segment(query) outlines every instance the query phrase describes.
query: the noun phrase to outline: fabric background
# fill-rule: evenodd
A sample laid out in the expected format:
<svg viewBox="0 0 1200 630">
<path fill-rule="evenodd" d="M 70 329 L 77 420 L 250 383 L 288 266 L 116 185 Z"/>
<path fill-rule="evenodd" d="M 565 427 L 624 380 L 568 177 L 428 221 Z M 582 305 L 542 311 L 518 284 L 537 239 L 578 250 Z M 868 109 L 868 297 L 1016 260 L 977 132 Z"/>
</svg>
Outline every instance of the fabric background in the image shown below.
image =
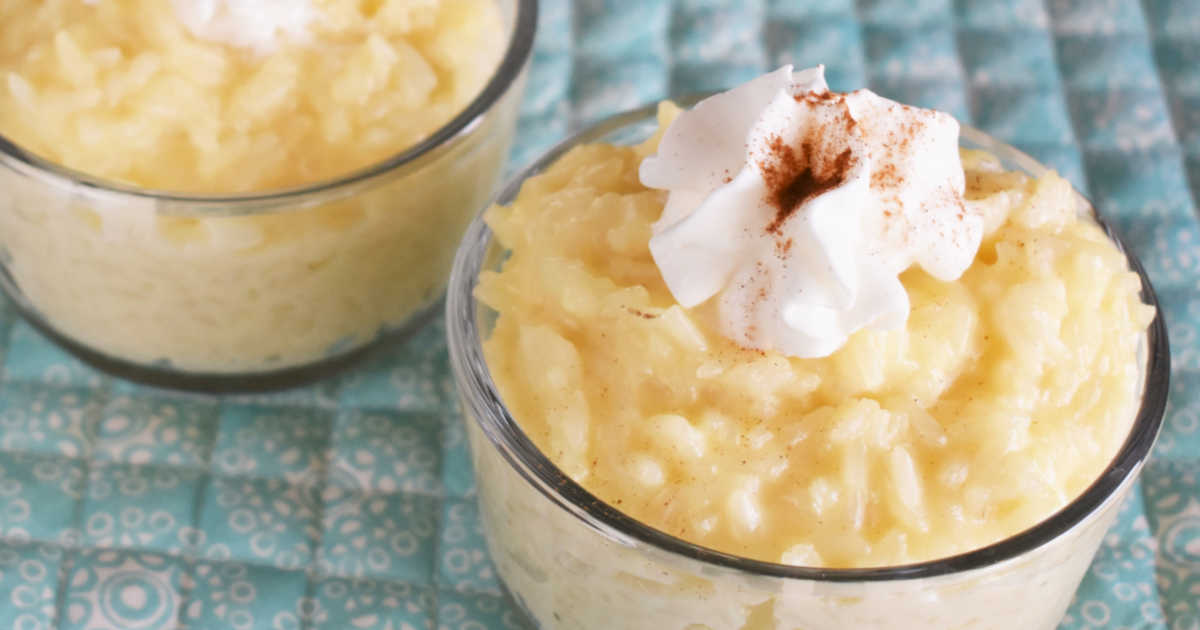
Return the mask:
<svg viewBox="0 0 1200 630">
<path fill-rule="evenodd" d="M 484 550 L 466 447 L 449 376 L 441 321 L 340 378 L 275 395 L 208 398 L 141 388 L 100 375 L 57 349 L 0 303 L 0 627 L 20 630 L 213 628 L 486 630 L 524 627 L 502 594 Z M 1113 221 L 1145 264 L 1159 292 L 1173 345 L 1173 385 L 1165 428 L 1140 486 L 1107 538 L 1062 627 L 1200 630 L 1200 226 L 1196 216 L 1200 177 L 1200 0 L 830 0 L 807 2 L 780 0 L 543 0 L 540 27 L 513 165 L 523 164 L 582 123 L 674 93 L 730 86 L 789 61 L 802 66 L 825 62 L 833 89 L 868 87 L 894 99 L 939 108 L 1016 145 L 1066 174 Z"/>
</svg>

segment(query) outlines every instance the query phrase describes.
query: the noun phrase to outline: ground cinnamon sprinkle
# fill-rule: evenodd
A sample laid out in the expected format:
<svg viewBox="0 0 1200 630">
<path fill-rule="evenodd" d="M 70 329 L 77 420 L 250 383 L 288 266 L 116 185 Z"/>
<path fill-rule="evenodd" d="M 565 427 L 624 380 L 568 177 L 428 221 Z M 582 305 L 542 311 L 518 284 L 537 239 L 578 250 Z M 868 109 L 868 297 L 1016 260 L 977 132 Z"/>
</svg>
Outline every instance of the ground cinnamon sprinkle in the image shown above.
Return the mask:
<svg viewBox="0 0 1200 630">
<path fill-rule="evenodd" d="M 846 94 L 829 91 L 824 91 L 820 92 L 815 91 L 811 91 L 800 94 L 793 95 L 794 100 L 798 102 L 806 102 L 812 104 L 835 101 L 843 104 L 845 95 Z"/>
<path fill-rule="evenodd" d="M 787 256 L 792 247 L 794 242 L 792 238 L 788 238 L 785 240 L 781 239 L 777 239 L 775 243 L 777 254 L 782 258 Z"/>
<path fill-rule="evenodd" d="M 813 152 L 812 142 L 808 140 L 802 141 L 799 153 L 779 136 L 773 136 L 767 145 L 771 156 L 760 165 L 768 191 L 768 201 L 776 210 L 776 215 L 766 229 L 770 233 L 777 234 L 782 226 L 798 207 L 810 199 L 843 183 L 855 161 L 849 148 L 830 160 L 821 158 Z"/>
<path fill-rule="evenodd" d="M 872 188 L 881 189 L 891 187 L 898 187 L 904 184 L 904 179 L 900 174 L 894 163 L 890 162 L 884 162 L 875 168 L 872 174 L 870 184 Z"/>
<path fill-rule="evenodd" d="M 751 282 L 758 285 L 744 313 L 746 324 L 744 342 L 736 342 L 739 347 L 750 350 L 754 349 L 755 339 L 758 335 L 758 328 L 755 322 L 759 312 L 767 303 L 772 286 L 772 279 L 763 261 L 755 261 L 754 278 Z M 744 290 L 745 284 L 739 287 Z"/>
</svg>

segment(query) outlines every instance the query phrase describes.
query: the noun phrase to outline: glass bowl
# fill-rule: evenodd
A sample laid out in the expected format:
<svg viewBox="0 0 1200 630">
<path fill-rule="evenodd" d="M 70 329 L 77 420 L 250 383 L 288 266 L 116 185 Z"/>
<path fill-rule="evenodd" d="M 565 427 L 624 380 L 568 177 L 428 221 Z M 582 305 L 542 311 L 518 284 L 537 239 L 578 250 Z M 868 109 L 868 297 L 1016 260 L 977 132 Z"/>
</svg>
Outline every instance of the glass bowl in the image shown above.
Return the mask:
<svg viewBox="0 0 1200 630">
<path fill-rule="evenodd" d="M 464 407 L 487 542 L 499 574 L 522 608 L 540 628 L 655 630 L 793 629 L 820 630 L 895 628 L 1051 629 L 1059 623 L 1099 545 L 1130 490 L 1160 430 L 1168 387 L 1169 353 L 1162 315 L 1156 316 L 1145 339 L 1142 403 L 1127 439 L 1102 475 L 1066 507 L 1026 531 L 968 553 L 910 565 L 856 569 L 809 568 L 752 560 L 700 547 L 636 521 L 607 505 L 562 473 L 525 435 L 503 404 L 484 359 L 481 342 L 495 316 L 472 296 L 480 270 L 498 268 L 504 257 L 480 217 L 469 228 L 455 262 L 447 297 L 447 326 L 452 367 Z M 524 182 L 578 144 L 598 142 L 633 145 L 656 130 L 655 106 L 614 116 L 561 143 L 520 174 L 496 198 L 498 205 L 512 202 Z M 976 130 L 963 127 L 960 145 L 990 151 L 1008 168 L 1037 176 L 1047 169 L 1028 156 Z M 1126 252 L 1131 266 L 1141 278 L 1143 300 L 1157 308 L 1156 296 L 1139 262 Z M 1078 196 L 1079 208 L 1101 221 L 1088 201 Z M 696 96 L 678 101 L 687 107 L 701 98 Z"/>
<path fill-rule="evenodd" d="M 131 379 L 185 389 L 226 390 L 275 388 L 314 378 L 349 362 L 377 340 L 409 330 L 436 310 L 447 281 L 455 249 L 473 215 L 495 191 L 512 140 L 536 24 L 537 0 L 497 0 L 509 34 L 506 52 L 483 90 L 454 118 L 422 142 L 389 159 L 338 178 L 286 190 L 234 196 L 177 194 L 113 184 L 42 160 L 0 136 L 0 285 L 29 321 L 89 363 Z"/>
</svg>

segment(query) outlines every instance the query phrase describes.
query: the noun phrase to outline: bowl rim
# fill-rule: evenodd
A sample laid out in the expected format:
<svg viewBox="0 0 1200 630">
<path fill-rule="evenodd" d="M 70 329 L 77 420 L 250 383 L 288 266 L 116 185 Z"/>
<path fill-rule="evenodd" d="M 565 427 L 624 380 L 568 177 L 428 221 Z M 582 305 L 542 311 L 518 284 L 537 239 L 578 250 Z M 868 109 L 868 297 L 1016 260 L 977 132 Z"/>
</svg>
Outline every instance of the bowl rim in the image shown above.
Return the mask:
<svg viewBox="0 0 1200 630">
<path fill-rule="evenodd" d="M 531 56 L 539 11 L 538 0 L 513 0 L 515 11 L 505 52 L 495 70 L 481 91 L 451 119 L 423 140 L 390 157 L 339 176 L 297 186 L 238 194 L 203 194 L 151 189 L 122 183 L 95 176 L 55 163 L 23 148 L 0 132 L 0 166 L 16 167 L 50 179 L 59 185 L 87 189 L 102 193 L 113 193 L 154 202 L 191 204 L 190 213 L 216 209 L 222 214 L 231 212 L 228 206 L 273 204 L 296 201 L 315 194 L 342 190 L 386 174 L 420 168 L 423 159 L 438 155 L 459 143 L 479 126 L 479 122 L 518 80 Z"/>
<path fill-rule="evenodd" d="M 472 222 L 457 253 L 447 293 L 446 318 L 451 367 L 467 414 L 471 416 L 514 470 L 553 503 L 579 518 L 586 526 L 628 545 L 643 545 L 695 561 L 756 576 L 827 582 L 870 582 L 925 578 L 967 572 L 1014 559 L 1059 537 L 1101 509 L 1141 469 L 1161 429 L 1169 386 L 1170 361 L 1167 334 L 1158 300 L 1143 266 L 1087 199 L 1075 192 L 1127 259 L 1131 270 L 1141 278 L 1143 301 L 1155 308 L 1155 317 L 1148 328 L 1142 402 L 1124 443 L 1098 478 L 1066 506 L 1024 531 L 983 547 L 952 556 L 903 565 L 841 569 L 796 566 L 747 558 L 691 543 L 643 523 L 612 508 L 561 472 L 525 435 L 502 402 L 483 355 L 474 288 L 492 242 L 492 232 L 483 220 L 483 212 L 493 205 L 511 203 L 527 179 L 538 174 L 575 146 L 593 141 L 626 127 L 651 121 L 658 105 L 654 103 L 617 114 L 585 128 L 561 142 L 513 176 Z M 1049 169 L 1037 160 L 979 130 L 963 125 L 961 138 L 1037 175 Z M 686 108 L 712 93 L 688 95 L 670 100 Z"/>
</svg>

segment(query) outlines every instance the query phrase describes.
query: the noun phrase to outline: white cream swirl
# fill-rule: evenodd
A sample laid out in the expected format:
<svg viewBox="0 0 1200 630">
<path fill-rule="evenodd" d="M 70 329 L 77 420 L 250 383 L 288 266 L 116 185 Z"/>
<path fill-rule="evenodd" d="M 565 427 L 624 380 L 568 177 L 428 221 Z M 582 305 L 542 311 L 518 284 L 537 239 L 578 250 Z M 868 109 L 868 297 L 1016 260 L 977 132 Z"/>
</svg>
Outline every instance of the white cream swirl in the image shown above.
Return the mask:
<svg viewBox="0 0 1200 630">
<path fill-rule="evenodd" d="M 317 13 L 310 0 L 173 0 L 174 11 L 181 23 L 198 39 L 248 49 L 258 54 L 267 54 L 277 49 L 283 39 L 302 41 L 308 37 L 308 26 Z"/>
<path fill-rule="evenodd" d="M 643 160 L 639 173 L 644 185 L 670 192 L 650 243 L 652 255 L 676 301 L 689 308 L 712 302 L 721 333 L 747 348 L 778 351 L 796 357 L 823 357 L 835 351 L 856 331 L 868 326 L 886 330 L 904 325 L 909 311 L 908 296 L 898 276 L 915 263 L 941 281 L 957 279 L 973 261 L 983 233 L 983 220 L 963 203 L 964 177 L 958 150 L 958 123 L 946 113 L 903 105 L 864 90 L 843 94 L 829 92 L 821 66 L 796 72 L 788 66 L 705 100 L 678 117 L 664 133 L 656 155 Z"/>
</svg>

